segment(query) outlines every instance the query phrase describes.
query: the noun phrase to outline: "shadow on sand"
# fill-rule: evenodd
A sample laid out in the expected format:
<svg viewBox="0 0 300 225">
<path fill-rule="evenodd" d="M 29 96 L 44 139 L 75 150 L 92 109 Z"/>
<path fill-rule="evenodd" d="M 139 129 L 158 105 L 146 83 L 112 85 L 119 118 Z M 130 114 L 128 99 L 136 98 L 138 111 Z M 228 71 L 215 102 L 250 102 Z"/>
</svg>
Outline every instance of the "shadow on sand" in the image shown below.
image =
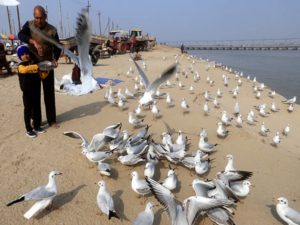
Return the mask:
<svg viewBox="0 0 300 225">
<path fill-rule="evenodd" d="M 87 116 L 94 115 L 100 112 L 103 107 L 110 104 L 104 101 L 100 101 L 102 102 L 96 102 L 81 106 L 78 107 L 65 112 L 57 116 L 57 120 L 60 121 L 69 121 L 74 119 L 81 118 Z"/>
<path fill-rule="evenodd" d="M 64 205 L 72 201 L 77 194 L 78 194 L 79 190 L 88 185 L 83 184 L 81 185 L 80 185 L 74 189 L 68 192 L 63 193 L 56 196 L 53 201 L 52 205 L 54 209 L 59 209 Z M 35 218 L 40 219 L 49 214 L 53 210 L 45 210 L 39 214 L 39 215 Z"/>
</svg>

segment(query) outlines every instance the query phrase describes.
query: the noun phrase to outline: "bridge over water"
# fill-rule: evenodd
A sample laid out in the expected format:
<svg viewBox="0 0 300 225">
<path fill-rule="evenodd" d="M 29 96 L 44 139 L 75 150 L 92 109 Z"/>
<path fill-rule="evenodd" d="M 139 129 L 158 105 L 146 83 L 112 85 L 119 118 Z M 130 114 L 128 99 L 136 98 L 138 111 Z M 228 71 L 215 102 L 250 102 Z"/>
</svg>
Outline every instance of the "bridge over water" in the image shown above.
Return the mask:
<svg viewBox="0 0 300 225">
<path fill-rule="evenodd" d="M 292 39 L 272 39 L 250 40 L 230 40 L 208 41 L 187 41 L 179 42 L 181 41 L 171 42 L 165 43 L 171 46 L 180 47 L 183 43 L 186 50 L 300 50 L 300 38 L 294 38 Z"/>
</svg>

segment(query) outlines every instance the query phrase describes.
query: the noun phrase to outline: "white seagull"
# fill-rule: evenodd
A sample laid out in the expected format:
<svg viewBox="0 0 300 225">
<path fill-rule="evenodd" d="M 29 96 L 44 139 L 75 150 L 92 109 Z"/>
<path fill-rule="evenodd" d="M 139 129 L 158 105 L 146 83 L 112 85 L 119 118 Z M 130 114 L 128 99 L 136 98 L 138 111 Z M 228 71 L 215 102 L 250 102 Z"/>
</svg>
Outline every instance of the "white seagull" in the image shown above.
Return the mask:
<svg viewBox="0 0 300 225">
<path fill-rule="evenodd" d="M 137 118 L 136 114 L 132 112 L 129 112 L 128 115 L 129 115 L 128 119 L 129 123 L 133 125 L 133 127 L 136 127 L 141 126 L 144 120 L 144 119 Z"/>
<path fill-rule="evenodd" d="M 271 111 L 273 112 L 277 112 L 280 110 L 276 107 L 275 102 L 272 102 L 271 105 Z"/>
<path fill-rule="evenodd" d="M 283 130 L 282 134 L 283 132 L 283 135 L 287 136 L 290 131 L 290 126 L 288 123 Z"/>
<path fill-rule="evenodd" d="M 134 170 L 131 174 L 132 178 L 131 186 L 132 190 L 138 194 L 139 195 L 144 195 L 142 196 L 149 194 L 151 192 L 150 189 L 150 188 L 147 183 L 144 179 L 139 179 L 138 173 L 135 171 Z"/>
<path fill-rule="evenodd" d="M 132 225 L 152 225 L 154 220 L 154 214 L 152 210 L 155 206 L 153 203 L 149 202 L 148 202 L 144 211 L 138 214 L 137 218 L 133 221 Z"/>
<path fill-rule="evenodd" d="M 242 180 L 244 181 L 230 182 L 230 187 L 232 191 L 236 196 L 244 198 L 245 197 L 249 194 L 250 190 L 251 182 L 247 180 Z"/>
<path fill-rule="evenodd" d="M 147 162 L 144 169 L 144 176 L 147 177 L 153 178 L 153 177 L 155 173 L 155 163 L 151 162 Z"/>
<path fill-rule="evenodd" d="M 300 212 L 293 209 L 288 206 L 288 201 L 286 198 L 282 197 L 281 197 L 277 199 L 278 201 L 277 205 L 276 206 L 276 210 L 281 219 L 287 223 L 289 225 L 299 225 L 300 223 Z"/>
<path fill-rule="evenodd" d="M 171 97 L 169 93 L 167 93 L 166 102 L 169 107 L 173 106 L 173 99 Z"/>
<path fill-rule="evenodd" d="M 233 202 L 228 200 L 214 199 L 201 196 L 193 196 L 186 199 L 181 203 L 176 201 L 173 194 L 166 188 L 157 182 L 147 177 L 146 180 L 150 186 L 152 192 L 160 203 L 164 208 L 167 212 L 169 217 L 170 223 L 173 225 L 191 225 L 196 223 L 199 215 L 205 211 L 218 207 L 225 206 L 229 206 L 233 204 Z"/>
<path fill-rule="evenodd" d="M 110 220 L 113 217 L 120 219 L 115 210 L 114 203 L 113 199 L 106 189 L 106 185 L 105 181 L 102 180 L 98 182 L 99 189 L 96 200 L 97 204 L 99 208 L 104 214 L 108 215 L 108 219 Z"/>
<path fill-rule="evenodd" d="M 48 184 L 44 186 L 40 186 L 12 201 L 7 204 L 7 206 L 10 206 L 14 204 L 19 202 L 31 200 L 35 200 L 37 201 L 24 215 L 25 219 L 30 219 L 35 216 L 51 204 L 54 198 L 57 194 L 57 188 L 55 178 L 58 174 L 59 175 L 63 174 L 57 171 L 52 171 L 49 173 L 48 180 Z"/>
<path fill-rule="evenodd" d="M 286 100 L 282 101 L 283 103 L 288 104 L 294 104 L 296 101 L 297 97 L 295 95 L 293 98 Z"/>
<path fill-rule="evenodd" d="M 236 119 L 236 126 L 238 127 L 242 127 L 243 125 L 243 121 L 241 113 L 240 115 L 239 113 Z"/>
<path fill-rule="evenodd" d="M 276 146 L 281 142 L 281 139 L 279 135 L 279 132 L 276 132 L 276 133 L 272 140 L 273 141 L 273 145 Z"/>
<path fill-rule="evenodd" d="M 181 107 L 185 113 L 186 112 L 189 111 L 189 106 L 186 100 L 184 99 L 186 98 L 182 98 L 181 105 Z"/>
<path fill-rule="evenodd" d="M 267 136 L 267 133 L 271 131 L 266 127 L 264 122 L 262 122 L 260 129 L 260 134 L 263 136 Z"/>
<path fill-rule="evenodd" d="M 240 107 L 238 102 L 236 102 L 234 106 L 234 113 L 237 117 L 238 114 L 240 114 Z"/>
<path fill-rule="evenodd" d="M 153 102 L 153 95 L 155 94 L 157 89 L 160 85 L 172 77 L 177 67 L 176 64 L 171 66 L 166 70 L 157 78 L 151 83 L 149 82 L 148 78 L 144 72 L 134 59 L 133 61 L 142 79 L 143 83 L 145 87 L 145 91 L 139 102 L 142 106 L 148 106 L 152 104 Z"/>
<path fill-rule="evenodd" d="M 91 30 L 89 18 L 87 10 L 84 8 L 77 19 L 77 24 L 75 37 L 78 50 L 78 56 L 71 51 L 65 48 L 54 40 L 50 38 L 44 33 L 37 28 L 34 28 L 34 32 L 37 32 L 42 38 L 63 50 L 63 52 L 71 58 L 80 68 L 81 75 L 80 79 L 82 84 L 78 85 L 72 84 L 68 84 L 68 93 L 74 95 L 81 95 L 89 93 L 94 90 L 99 88 L 97 81 L 93 77 L 93 66 L 89 55 L 90 37 Z"/>
<path fill-rule="evenodd" d="M 216 146 L 219 144 L 211 144 L 205 141 L 205 137 L 201 135 L 200 134 L 200 139 L 198 143 L 198 145 L 199 149 L 206 153 L 210 153 L 216 151 Z"/>
<path fill-rule="evenodd" d="M 229 132 L 229 130 L 228 132 L 224 126 L 223 126 L 222 122 L 218 122 L 217 125 L 218 125 L 217 130 L 217 134 L 218 136 L 223 138 L 227 136 Z"/>
<path fill-rule="evenodd" d="M 177 183 L 177 177 L 175 173 L 175 169 L 173 169 L 169 166 L 170 169 L 168 171 L 167 176 L 163 182 L 162 185 L 171 191 L 175 189 L 176 189 Z"/>
<path fill-rule="evenodd" d="M 289 105 L 287 111 L 289 112 L 293 112 L 294 108 L 292 103 L 290 104 Z"/>
</svg>

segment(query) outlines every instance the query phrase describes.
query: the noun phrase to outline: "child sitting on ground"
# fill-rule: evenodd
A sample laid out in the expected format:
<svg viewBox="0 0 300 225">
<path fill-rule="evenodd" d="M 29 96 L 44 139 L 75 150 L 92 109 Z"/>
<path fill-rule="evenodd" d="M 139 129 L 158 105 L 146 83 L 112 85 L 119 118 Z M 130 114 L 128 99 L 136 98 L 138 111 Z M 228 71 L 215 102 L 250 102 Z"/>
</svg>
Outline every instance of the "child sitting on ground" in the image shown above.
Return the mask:
<svg viewBox="0 0 300 225">
<path fill-rule="evenodd" d="M 41 123 L 41 107 L 40 98 L 41 84 L 39 73 L 38 65 L 34 62 L 29 53 L 29 49 L 26 45 L 22 45 L 17 48 L 17 54 L 19 58 L 22 62 L 18 65 L 18 74 L 20 87 L 23 93 L 24 117 L 25 127 L 27 132 L 26 133 L 27 136 L 33 138 L 37 136 L 37 133 L 43 133 L 46 131 L 40 127 Z M 31 119 L 33 119 L 33 128 L 31 123 Z"/>
</svg>

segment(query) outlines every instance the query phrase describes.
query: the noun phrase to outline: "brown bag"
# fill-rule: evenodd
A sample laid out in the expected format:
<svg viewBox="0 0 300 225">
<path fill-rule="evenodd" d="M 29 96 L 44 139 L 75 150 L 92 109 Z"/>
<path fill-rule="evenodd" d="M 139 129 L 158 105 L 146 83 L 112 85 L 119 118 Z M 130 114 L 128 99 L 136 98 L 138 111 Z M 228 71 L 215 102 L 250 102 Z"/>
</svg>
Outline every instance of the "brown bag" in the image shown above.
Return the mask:
<svg viewBox="0 0 300 225">
<path fill-rule="evenodd" d="M 80 72 L 81 72 L 79 67 L 75 64 L 72 70 L 72 77 L 71 77 L 74 84 L 81 84 L 80 76 Z"/>
</svg>

